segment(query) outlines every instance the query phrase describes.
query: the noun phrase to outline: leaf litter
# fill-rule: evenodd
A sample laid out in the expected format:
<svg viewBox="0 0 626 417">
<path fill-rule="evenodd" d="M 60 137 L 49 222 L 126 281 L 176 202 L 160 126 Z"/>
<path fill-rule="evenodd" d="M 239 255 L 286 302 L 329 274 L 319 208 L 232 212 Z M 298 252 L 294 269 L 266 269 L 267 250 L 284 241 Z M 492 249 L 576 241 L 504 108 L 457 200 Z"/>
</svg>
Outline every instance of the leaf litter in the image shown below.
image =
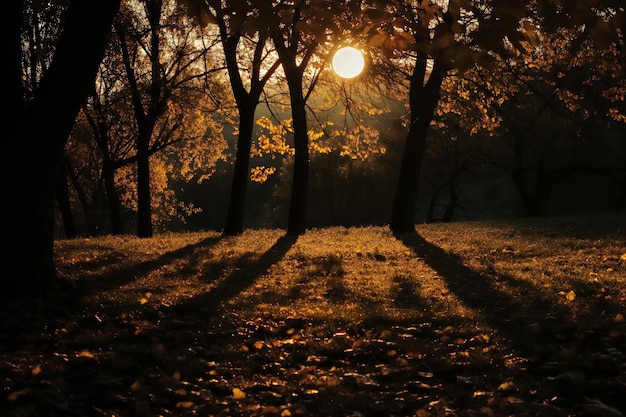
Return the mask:
<svg viewBox="0 0 626 417">
<path fill-rule="evenodd" d="M 394 236 L 384 227 L 312 229 L 295 240 L 279 230 L 249 230 L 240 236 L 223 238 L 214 232 L 168 234 L 145 240 L 126 236 L 56 241 L 56 261 L 64 286 L 39 299 L 4 303 L 0 325 L 0 370 L 3 416 L 423 416 L 623 416 L 626 409 L 626 261 L 626 222 L 623 215 L 613 216 L 419 225 L 419 236 Z"/>
</svg>

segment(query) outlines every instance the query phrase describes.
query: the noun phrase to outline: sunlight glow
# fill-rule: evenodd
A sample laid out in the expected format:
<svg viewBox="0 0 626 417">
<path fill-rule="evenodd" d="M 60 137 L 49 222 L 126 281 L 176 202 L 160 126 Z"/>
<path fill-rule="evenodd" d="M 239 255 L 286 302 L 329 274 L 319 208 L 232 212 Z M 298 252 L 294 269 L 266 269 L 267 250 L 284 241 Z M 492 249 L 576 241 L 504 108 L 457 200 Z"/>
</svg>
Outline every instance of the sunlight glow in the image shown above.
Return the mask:
<svg viewBox="0 0 626 417">
<path fill-rule="evenodd" d="M 343 78 L 354 78 L 362 72 L 365 64 L 364 58 L 362 52 L 352 47 L 343 47 L 336 52 L 332 60 L 332 66 L 335 73 Z"/>
</svg>

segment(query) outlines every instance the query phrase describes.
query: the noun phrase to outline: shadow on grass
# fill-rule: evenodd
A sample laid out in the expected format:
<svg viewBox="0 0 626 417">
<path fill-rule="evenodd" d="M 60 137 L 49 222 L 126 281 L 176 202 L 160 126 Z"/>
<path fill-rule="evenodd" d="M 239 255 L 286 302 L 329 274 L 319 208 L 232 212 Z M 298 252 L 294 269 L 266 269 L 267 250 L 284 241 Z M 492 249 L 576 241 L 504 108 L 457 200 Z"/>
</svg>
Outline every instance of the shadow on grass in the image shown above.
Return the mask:
<svg viewBox="0 0 626 417">
<path fill-rule="evenodd" d="M 504 339 L 509 341 L 518 353 L 533 361 L 542 361 L 559 349 L 559 335 L 572 336 L 588 334 L 589 327 L 595 325 L 591 317 L 583 318 L 576 316 L 570 307 L 542 293 L 542 289 L 536 287 L 528 282 L 502 273 L 482 274 L 464 265 L 462 259 L 456 255 L 448 253 L 417 234 L 396 235 L 396 237 L 417 256 L 424 260 L 433 270 L 442 277 L 450 291 L 465 305 L 479 312 L 484 317 L 485 323 L 498 332 Z M 617 307 L 605 302 L 606 308 L 617 309 Z M 503 292 L 497 285 L 507 288 L 510 292 Z"/>
<path fill-rule="evenodd" d="M 611 315 L 576 311 L 566 300 L 543 293 L 542 289 L 509 275 L 495 272 L 481 274 L 464 265 L 461 258 L 447 252 L 418 235 L 396 235 L 400 240 L 442 277 L 450 291 L 464 304 L 480 312 L 486 324 L 496 331 L 514 351 L 516 356 L 525 357 L 520 371 L 542 381 L 538 389 L 546 392 L 546 398 L 552 398 L 563 407 L 571 407 L 570 402 L 577 403 L 579 408 L 591 407 L 589 398 L 594 398 L 607 410 L 606 403 L 617 409 L 626 409 L 623 388 L 623 348 L 626 337 L 617 331 Z M 590 297 L 591 304 L 606 311 L 619 311 L 619 305 L 612 301 Z M 576 291 L 591 291 L 582 284 L 576 287 Z M 616 414 L 579 414 L 582 415 L 622 415 Z"/>
<path fill-rule="evenodd" d="M 213 288 L 207 293 L 193 297 L 188 300 L 173 307 L 179 314 L 188 315 L 195 315 L 200 312 L 205 317 L 216 313 L 222 305 L 236 296 L 250 286 L 261 276 L 268 272 L 272 265 L 280 261 L 294 244 L 297 240 L 297 236 L 287 235 L 283 235 L 265 253 L 255 260 L 248 257 L 242 257 L 235 262 L 233 272 L 222 280 Z"/>
<path fill-rule="evenodd" d="M 401 275 L 396 275 L 393 279 L 395 286 L 393 300 L 394 307 L 399 308 L 404 308 L 408 309 L 412 308 L 416 308 L 415 304 L 415 300 L 421 300 L 418 284 L 415 283 L 415 279 Z"/>
<path fill-rule="evenodd" d="M 178 260 L 185 260 L 187 265 L 191 266 L 198 257 L 193 254 L 199 249 L 207 249 L 217 244 L 222 238 L 222 236 L 214 236 L 202 240 L 198 242 L 164 254 L 153 260 L 147 261 L 132 265 L 131 267 L 112 269 L 105 274 L 97 276 L 97 280 L 93 278 L 85 287 L 85 292 L 93 294 L 117 288 L 136 279 L 138 277 L 143 276 L 165 265 L 168 265 Z"/>
</svg>

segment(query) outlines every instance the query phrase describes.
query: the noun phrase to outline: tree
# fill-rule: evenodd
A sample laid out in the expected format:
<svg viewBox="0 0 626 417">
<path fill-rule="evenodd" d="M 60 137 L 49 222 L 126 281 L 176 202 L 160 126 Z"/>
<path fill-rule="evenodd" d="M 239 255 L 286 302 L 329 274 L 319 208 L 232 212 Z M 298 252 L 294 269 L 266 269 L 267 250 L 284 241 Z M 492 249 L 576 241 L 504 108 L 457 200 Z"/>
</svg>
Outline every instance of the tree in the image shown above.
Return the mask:
<svg viewBox="0 0 626 417">
<path fill-rule="evenodd" d="M 4 7 L 6 23 L 2 28 L 2 47 L 7 77 L 0 106 L 6 155 L 29 162 L 29 176 L 15 176 L 13 164 L 2 164 L 2 176 L 8 182 L 5 191 L 5 216 L 9 219 L 4 238 L 10 243 L 2 252 L 2 269 L 3 293 L 11 295 L 20 292 L 43 290 L 56 281 L 53 254 L 53 204 L 64 146 L 79 111 L 93 84 L 98 67 L 109 39 L 110 28 L 120 5 L 120 0 L 96 0 L 88 2 L 74 0 L 70 2 L 64 17 L 63 28 L 51 61 L 30 101 L 26 100 L 22 83 L 22 34 L 23 2 L 13 1 Z"/>
<path fill-rule="evenodd" d="M 187 124 L 191 120 L 180 107 L 203 109 L 202 103 L 191 106 L 184 101 L 192 102 L 198 97 L 193 90 L 200 88 L 208 75 L 222 69 L 204 68 L 208 48 L 196 47 L 201 35 L 183 17 L 173 1 L 145 0 L 140 3 L 124 9 L 124 20 L 115 26 L 115 32 L 118 37 L 122 60 L 125 69 L 135 127 L 135 153 L 132 159 L 136 166 L 136 188 L 137 232 L 139 237 L 151 237 L 153 232 L 151 180 L 151 157 L 178 142 L 198 138 L 198 134 L 185 138 L 192 131 Z M 204 156 L 198 156 L 198 161 L 206 161 L 212 152 Z M 124 165 L 128 161 L 118 161 L 117 167 Z"/>
<path fill-rule="evenodd" d="M 134 113 L 137 125 L 136 149 L 137 175 L 137 202 L 138 226 L 137 233 L 139 237 L 152 237 L 153 231 L 151 212 L 150 176 L 150 144 L 156 123 L 161 115 L 165 112 L 170 93 L 165 87 L 160 59 L 161 51 L 160 29 L 163 6 L 162 0 L 144 0 L 144 5 L 147 22 L 146 30 L 149 34 L 147 43 L 149 46 L 146 51 L 149 61 L 148 92 L 145 104 L 140 90 L 139 79 L 134 64 L 134 57 L 138 56 L 135 51 L 131 54 L 126 32 L 127 26 L 120 24 L 116 25 L 116 32 L 119 38 L 121 50 L 131 92 Z M 133 45 L 138 48 L 141 44 L 140 39 L 135 39 Z M 137 34 L 143 33 L 143 30 L 137 30 Z"/>
<path fill-rule="evenodd" d="M 288 219 L 287 234 L 298 235 L 306 232 L 306 215 L 309 174 L 309 134 L 307 120 L 306 104 L 317 82 L 324 60 L 318 61 L 316 69 L 312 71 L 309 67 L 319 49 L 333 43 L 333 36 L 342 36 L 349 19 L 346 14 L 356 2 L 319 1 L 281 2 L 269 7 L 264 7 L 262 11 L 269 24 L 269 32 L 281 63 L 289 91 L 294 143 L 294 159 L 292 185 Z M 310 81 L 307 88 L 303 83 L 308 75 Z"/>
<path fill-rule="evenodd" d="M 569 178 L 582 174 L 596 176 L 595 185 L 605 181 L 615 184 L 608 189 L 623 187 L 623 170 L 626 154 L 610 132 L 623 131 L 625 125 L 620 119 L 619 97 L 623 95 L 623 68 L 617 43 L 600 50 L 591 39 L 581 40 L 585 33 L 577 29 L 561 29 L 555 33 L 537 33 L 542 46 L 520 55 L 501 59 L 489 70 L 478 68 L 469 71 L 458 79 L 451 78 L 444 89 L 446 95 L 439 107 L 437 129 L 445 118 L 455 117 L 456 124 L 470 136 L 481 134 L 492 136 L 503 151 L 503 143 L 510 143 L 509 150 L 489 155 L 483 144 L 483 152 L 491 165 L 510 175 L 528 216 L 544 216 L 552 213 L 551 207 L 555 206 L 555 189 L 566 184 Z"/>
<path fill-rule="evenodd" d="M 309 100 L 323 70 L 327 64 L 326 59 L 330 52 L 347 38 L 353 28 L 352 20 L 361 10 L 361 1 L 340 2 L 336 1 L 279 1 L 272 3 L 253 3 L 245 1 L 209 2 L 194 0 L 180 0 L 200 22 L 221 24 L 221 32 L 227 34 L 224 45 L 227 62 L 234 54 L 228 52 L 228 48 L 235 49 L 242 34 L 255 35 L 259 41 L 271 38 L 289 93 L 289 103 L 281 105 L 290 107 L 291 117 L 289 124 L 294 143 L 293 174 L 288 216 L 287 233 L 295 235 L 303 233 L 306 228 L 306 216 L 308 193 L 310 149 L 311 141 L 308 117 L 310 113 Z M 242 175 L 248 172 L 250 145 L 243 135 L 244 131 L 240 126 L 235 173 L 225 234 L 239 233 L 242 229 L 241 220 L 243 216 L 243 195 L 247 181 Z M 241 103 L 249 100 L 257 81 L 250 82 L 249 91 L 242 90 L 240 77 L 242 69 L 238 68 L 236 72 L 230 70 L 238 67 L 233 58 L 229 70 L 240 114 L 240 125 L 243 120 Z M 257 177 L 260 172 L 263 176 L 270 172 L 259 167 L 252 174 Z M 257 41 L 256 48 L 264 45 Z M 237 95 L 241 96 L 244 100 L 237 99 Z M 259 94 L 262 88 L 259 84 Z"/>
<path fill-rule="evenodd" d="M 418 191 L 421 164 L 424 154 L 427 135 L 438 101 L 442 81 L 450 73 L 462 73 L 476 65 L 491 65 L 495 56 L 508 56 L 526 52 L 525 45 L 536 43 L 536 25 L 543 24 L 546 29 L 554 30 L 559 27 L 585 25 L 589 34 L 595 34 L 608 42 L 614 41 L 618 23 L 623 17 L 623 6 L 617 1 L 578 2 L 564 1 L 539 2 L 507 1 L 501 0 L 488 2 L 466 0 L 436 1 L 414 1 L 408 2 L 368 0 L 365 12 L 370 45 L 381 48 L 388 59 L 411 60 L 415 63 L 409 74 L 409 93 L 410 121 L 392 212 L 390 227 L 395 233 L 410 233 L 415 231 L 415 210 Z"/>
<path fill-rule="evenodd" d="M 116 101 L 120 101 L 119 94 L 115 94 L 116 85 L 122 78 L 115 79 L 111 82 L 110 76 L 105 75 L 105 69 L 101 68 L 98 81 L 95 89 L 83 110 L 83 114 L 93 133 L 93 138 L 101 154 L 101 163 L 102 179 L 106 193 L 106 198 L 110 221 L 110 234 L 121 234 L 125 231 L 122 211 L 122 207 L 119 194 L 115 182 L 116 161 L 125 159 L 119 150 L 128 150 L 130 146 L 123 146 L 128 142 L 121 132 L 125 131 L 119 128 L 116 136 L 113 130 L 115 126 L 124 123 L 125 117 L 116 110 Z M 109 68 L 114 67 L 112 60 L 108 60 Z M 105 60 L 114 54 L 108 53 Z M 117 96 L 117 100 L 112 98 Z"/>
<path fill-rule="evenodd" d="M 271 19 L 270 33 L 280 59 L 281 65 L 285 75 L 289 91 L 292 118 L 294 142 L 294 161 L 291 196 L 288 220 L 287 233 L 293 235 L 303 234 L 306 229 L 306 211 L 308 188 L 309 164 L 309 142 L 306 111 L 306 95 L 302 84 L 305 70 L 317 47 L 317 41 L 313 38 L 303 38 L 298 25 L 302 18 L 302 8 L 305 4 L 301 3 L 290 9 L 286 7 L 271 14 Z"/>
<path fill-rule="evenodd" d="M 245 1 L 232 1 L 227 5 L 219 1 L 205 1 L 202 5 L 186 1 L 187 6 L 200 7 L 203 11 L 199 19 L 201 23 L 212 23 L 218 27 L 231 88 L 235 99 L 239 117 L 237 133 L 238 137 L 235 163 L 228 209 L 223 230 L 224 235 L 237 235 L 244 231 L 244 220 L 246 192 L 250 170 L 250 159 L 255 113 L 265 86 L 279 66 L 279 62 L 268 49 L 269 33 L 263 29 L 258 12 L 250 2 Z"/>
</svg>

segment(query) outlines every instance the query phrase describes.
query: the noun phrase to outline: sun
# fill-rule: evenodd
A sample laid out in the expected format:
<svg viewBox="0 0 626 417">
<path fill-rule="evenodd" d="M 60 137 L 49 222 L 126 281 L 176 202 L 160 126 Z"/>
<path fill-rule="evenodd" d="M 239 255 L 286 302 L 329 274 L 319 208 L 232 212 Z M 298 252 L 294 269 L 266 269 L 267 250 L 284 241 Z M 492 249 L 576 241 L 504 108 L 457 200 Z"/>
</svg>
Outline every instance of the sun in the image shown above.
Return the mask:
<svg viewBox="0 0 626 417">
<path fill-rule="evenodd" d="M 343 78 L 354 78 L 362 72 L 365 64 L 364 58 L 362 52 L 355 48 L 351 47 L 342 47 L 334 55 L 332 61 L 332 66 L 335 73 Z"/>
</svg>

